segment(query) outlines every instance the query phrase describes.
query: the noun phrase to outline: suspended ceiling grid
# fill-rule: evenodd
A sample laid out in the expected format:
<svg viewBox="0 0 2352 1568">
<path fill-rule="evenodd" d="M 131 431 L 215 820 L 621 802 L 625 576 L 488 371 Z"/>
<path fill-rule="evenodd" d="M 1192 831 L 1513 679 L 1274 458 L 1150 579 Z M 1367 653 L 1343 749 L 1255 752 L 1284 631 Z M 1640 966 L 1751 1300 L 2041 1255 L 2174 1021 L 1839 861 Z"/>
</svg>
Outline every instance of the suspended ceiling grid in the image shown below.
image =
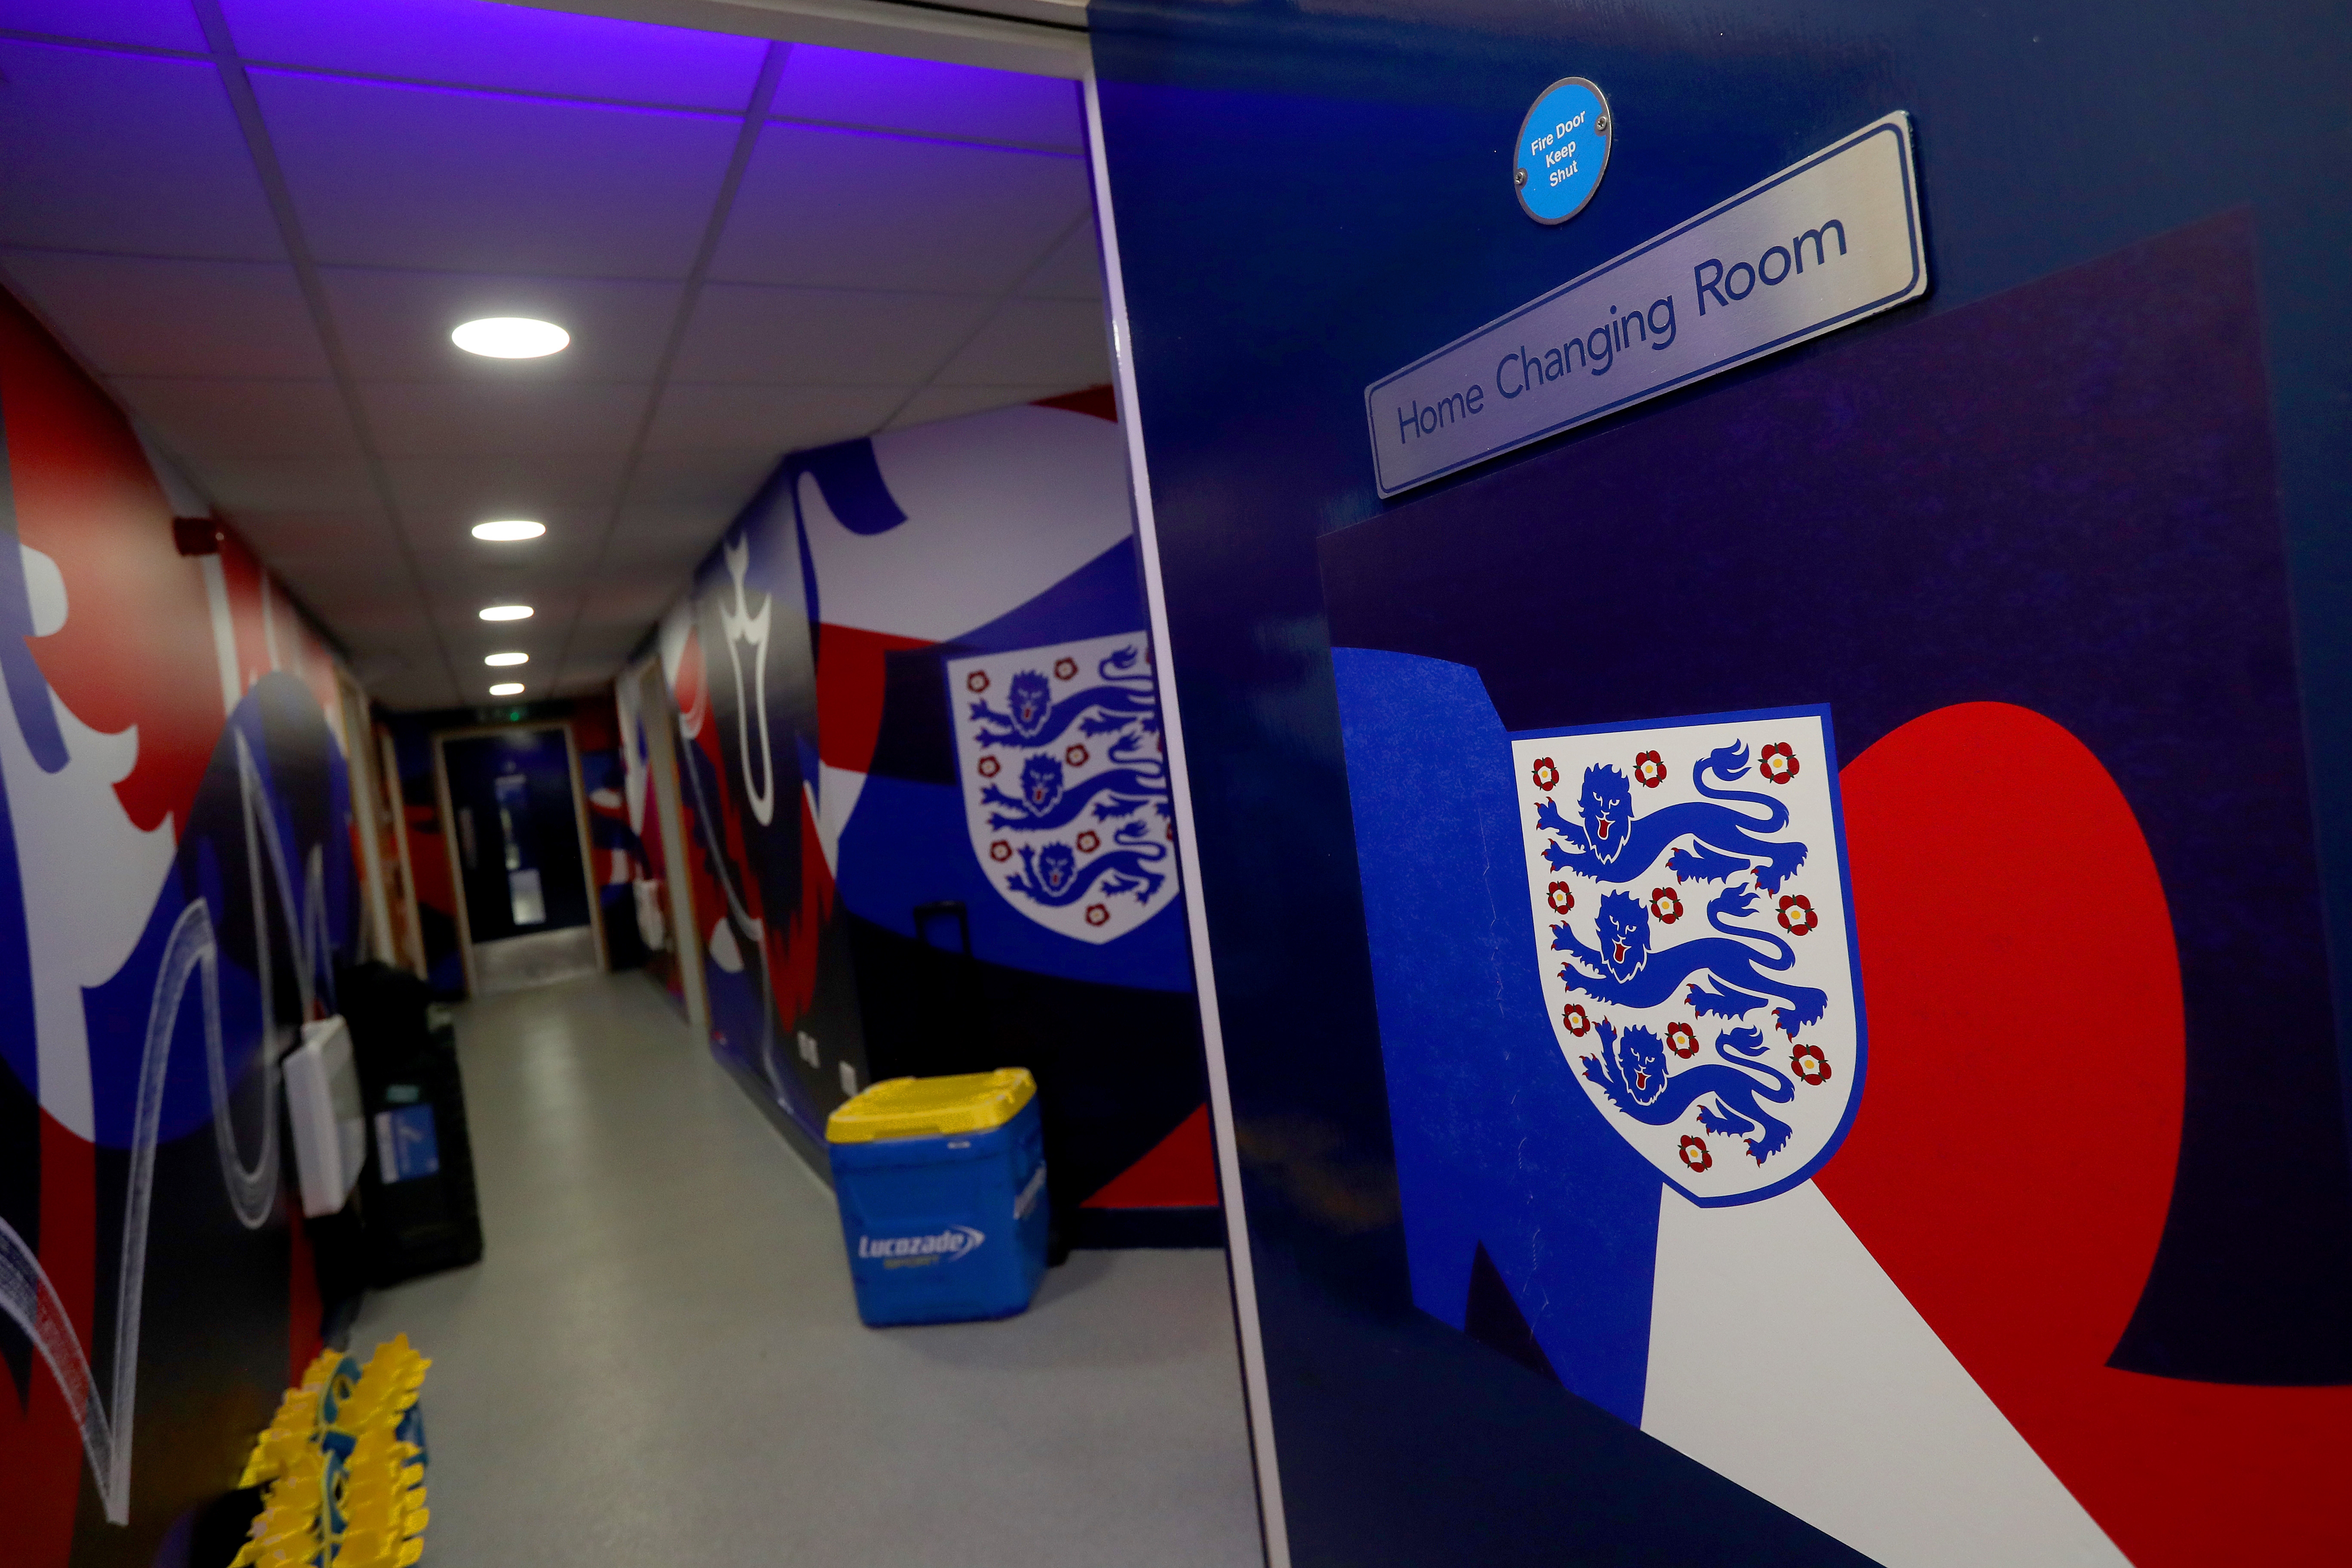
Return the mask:
<svg viewBox="0 0 2352 1568">
<path fill-rule="evenodd" d="M 591 689 L 607 679 L 782 451 L 1074 390 L 1109 379 L 1077 90 L 1066 80 L 459 0 L 0 0 L 0 271 L 139 419 L 151 439 L 347 644 L 372 691 L 396 709 L 482 702 L 489 680 L 519 674 L 532 699 Z M 448 343 L 455 323 L 483 315 L 540 315 L 571 330 L 573 346 L 548 361 L 485 362 Z M 519 515 L 548 524 L 543 541 L 490 547 L 468 537 L 473 522 Z M 492 627 L 476 610 L 509 598 L 536 605 L 531 621 Z M 521 672 L 485 670 L 481 655 L 506 647 L 531 654 Z"/>
</svg>

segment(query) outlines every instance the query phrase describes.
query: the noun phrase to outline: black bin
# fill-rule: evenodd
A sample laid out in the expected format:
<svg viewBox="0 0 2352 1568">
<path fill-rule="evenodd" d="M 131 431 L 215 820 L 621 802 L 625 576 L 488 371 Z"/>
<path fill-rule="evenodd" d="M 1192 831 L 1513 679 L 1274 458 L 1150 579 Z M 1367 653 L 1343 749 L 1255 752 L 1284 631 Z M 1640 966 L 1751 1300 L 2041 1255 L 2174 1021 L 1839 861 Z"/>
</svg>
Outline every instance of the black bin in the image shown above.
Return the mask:
<svg viewBox="0 0 2352 1568">
<path fill-rule="evenodd" d="M 369 1284 L 378 1288 L 480 1260 L 483 1242 L 455 1032 L 446 1009 L 432 1002 L 425 981 L 384 963 L 370 963 L 347 968 L 338 978 L 338 997 L 352 1040 L 367 1119 L 370 1148 L 360 1179 Z"/>
</svg>

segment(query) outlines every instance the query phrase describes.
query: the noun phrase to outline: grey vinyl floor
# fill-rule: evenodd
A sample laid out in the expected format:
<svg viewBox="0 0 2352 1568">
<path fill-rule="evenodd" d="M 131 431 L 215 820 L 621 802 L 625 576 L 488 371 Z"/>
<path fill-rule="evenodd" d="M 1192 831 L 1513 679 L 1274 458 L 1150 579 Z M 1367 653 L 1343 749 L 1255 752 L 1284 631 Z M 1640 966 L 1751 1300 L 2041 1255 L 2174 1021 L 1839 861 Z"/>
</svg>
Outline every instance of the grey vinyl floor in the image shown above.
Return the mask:
<svg viewBox="0 0 2352 1568">
<path fill-rule="evenodd" d="M 1028 1314 L 999 1322 L 870 1331 L 857 1323 L 833 1200 L 641 974 L 580 980 L 466 1005 L 457 1018 L 487 1239 L 483 1264 L 371 1295 L 352 1342 L 361 1351 L 403 1330 L 434 1360 L 424 1396 L 430 1446 L 428 1563 L 443 1568 L 667 1564 L 920 1565 L 1258 1565 L 1261 1556 L 1223 1259 L 1209 1251 L 1081 1252 L 1050 1276 Z"/>
</svg>

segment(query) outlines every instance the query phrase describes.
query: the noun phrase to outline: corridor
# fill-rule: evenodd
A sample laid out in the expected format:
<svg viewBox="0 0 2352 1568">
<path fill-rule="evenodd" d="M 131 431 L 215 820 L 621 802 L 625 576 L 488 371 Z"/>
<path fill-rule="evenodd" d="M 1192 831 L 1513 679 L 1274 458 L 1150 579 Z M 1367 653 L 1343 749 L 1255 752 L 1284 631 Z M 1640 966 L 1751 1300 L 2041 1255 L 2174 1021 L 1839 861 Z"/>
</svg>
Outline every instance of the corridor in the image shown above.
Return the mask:
<svg viewBox="0 0 2352 1568">
<path fill-rule="evenodd" d="M 432 1556 L 446 1566 L 774 1563 L 784 1542 L 794 1565 L 1239 1565 L 1261 1560 L 1223 1256 L 1213 1250 L 1082 1250 L 1051 1275 L 1033 1309 L 1007 1321 L 875 1331 L 857 1323 L 833 1201 L 642 974 L 623 973 L 504 995 L 456 1009 L 488 1247 L 481 1265 L 371 1294 L 352 1342 L 361 1350 L 404 1330 L 434 1361 L 424 1398 L 431 1446 Z"/>
</svg>

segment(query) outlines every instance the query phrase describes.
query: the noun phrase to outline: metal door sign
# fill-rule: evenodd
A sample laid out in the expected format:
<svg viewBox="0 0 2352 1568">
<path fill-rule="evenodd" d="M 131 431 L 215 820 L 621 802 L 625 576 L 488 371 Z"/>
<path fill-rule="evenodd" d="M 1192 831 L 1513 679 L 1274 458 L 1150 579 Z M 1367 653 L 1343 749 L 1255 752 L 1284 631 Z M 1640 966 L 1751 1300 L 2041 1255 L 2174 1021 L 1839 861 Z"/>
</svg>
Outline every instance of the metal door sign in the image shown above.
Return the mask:
<svg viewBox="0 0 2352 1568">
<path fill-rule="evenodd" d="M 1525 116 L 1514 153 L 1513 183 L 1523 209 L 1538 222 L 1554 226 L 1572 218 L 1590 202 L 1604 174 L 1615 132 L 1605 96 L 1597 85 L 1583 78 L 1570 77 L 1551 84 L 1538 96 Z"/>
<path fill-rule="evenodd" d="M 1378 490 L 1385 497 L 1924 296 L 1929 289 L 1908 117 L 1899 110 L 1365 388 L 1365 400 Z"/>
</svg>

